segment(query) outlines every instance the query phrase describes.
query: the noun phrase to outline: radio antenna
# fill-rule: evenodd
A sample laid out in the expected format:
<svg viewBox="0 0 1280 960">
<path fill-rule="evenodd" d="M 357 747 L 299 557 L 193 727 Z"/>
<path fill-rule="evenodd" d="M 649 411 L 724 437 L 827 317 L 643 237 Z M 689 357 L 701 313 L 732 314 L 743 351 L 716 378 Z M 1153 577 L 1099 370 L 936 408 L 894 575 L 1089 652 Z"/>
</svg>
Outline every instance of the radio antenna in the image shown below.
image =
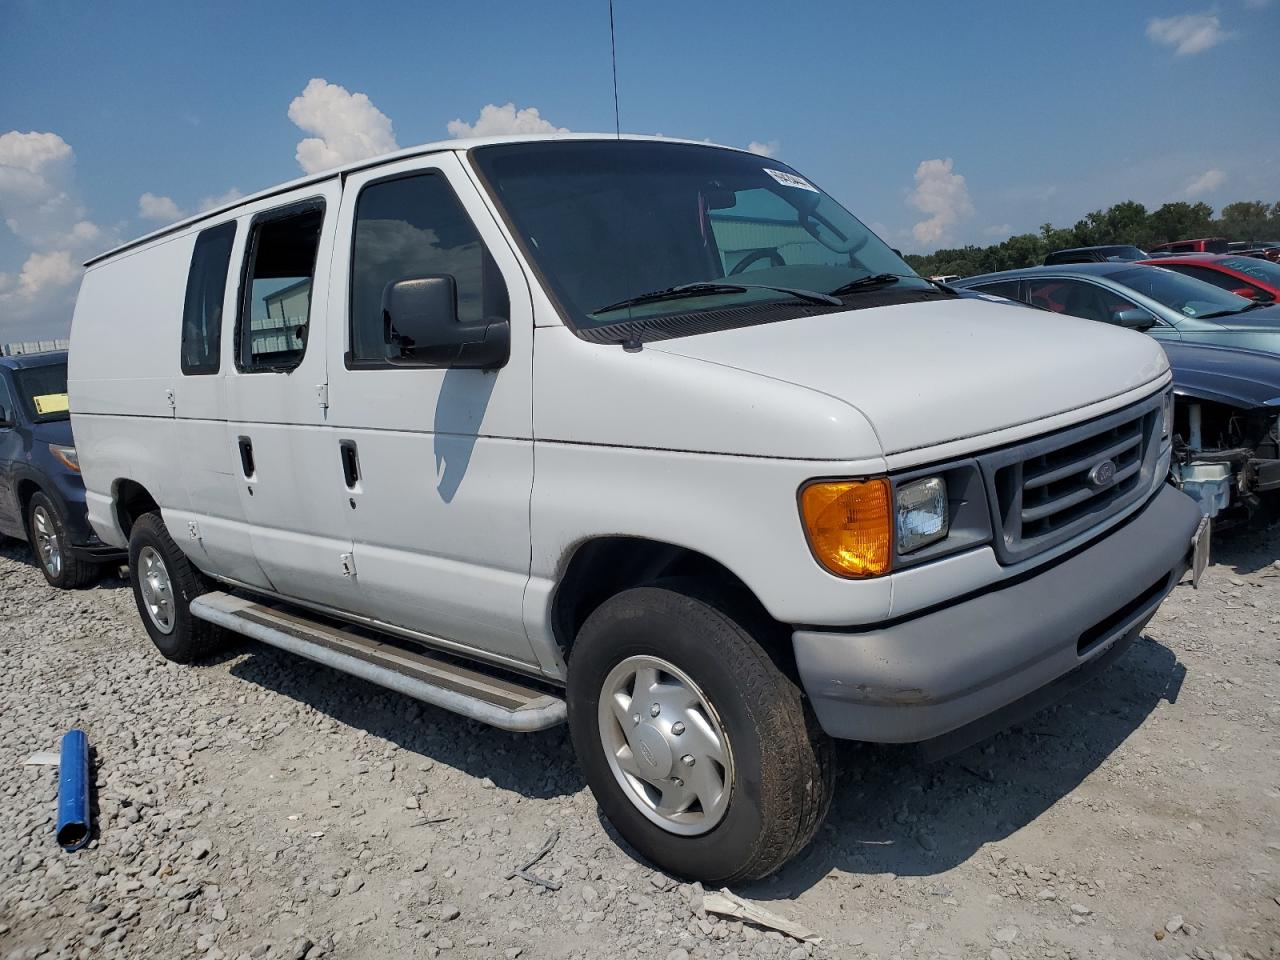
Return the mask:
<svg viewBox="0 0 1280 960">
<path fill-rule="evenodd" d="M 620 140 L 620 118 L 618 102 L 618 95 L 616 49 L 613 0 L 609 0 L 611 51 L 613 90 L 615 113 L 615 135 Z"/>
</svg>

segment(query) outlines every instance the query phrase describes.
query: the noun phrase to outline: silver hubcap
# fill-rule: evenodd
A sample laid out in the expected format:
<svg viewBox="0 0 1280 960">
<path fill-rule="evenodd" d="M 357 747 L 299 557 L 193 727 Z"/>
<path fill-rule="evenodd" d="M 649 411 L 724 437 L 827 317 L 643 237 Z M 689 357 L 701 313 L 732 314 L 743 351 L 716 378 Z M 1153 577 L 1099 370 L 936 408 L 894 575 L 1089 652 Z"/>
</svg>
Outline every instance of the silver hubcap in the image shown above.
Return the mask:
<svg viewBox="0 0 1280 960">
<path fill-rule="evenodd" d="M 675 666 L 657 657 L 635 656 L 620 662 L 605 679 L 599 704 L 598 722 L 605 753 L 614 774 L 627 796 L 647 818 L 667 831 L 682 835 L 697 835 L 711 830 L 723 817 L 728 807 L 733 777 L 733 763 L 728 739 L 712 705 L 694 682 Z"/>
<path fill-rule="evenodd" d="M 153 625 L 163 633 L 168 634 L 173 630 L 175 612 L 170 578 L 163 559 L 157 550 L 147 545 L 140 551 L 137 572 L 139 586 L 144 606 Z"/>
<path fill-rule="evenodd" d="M 37 507 L 32 516 L 35 539 L 35 545 L 41 562 L 50 575 L 55 578 L 60 575 L 63 565 L 63 557 L 55 526 L 52 519 L 43 507 Z"/>
</svg>

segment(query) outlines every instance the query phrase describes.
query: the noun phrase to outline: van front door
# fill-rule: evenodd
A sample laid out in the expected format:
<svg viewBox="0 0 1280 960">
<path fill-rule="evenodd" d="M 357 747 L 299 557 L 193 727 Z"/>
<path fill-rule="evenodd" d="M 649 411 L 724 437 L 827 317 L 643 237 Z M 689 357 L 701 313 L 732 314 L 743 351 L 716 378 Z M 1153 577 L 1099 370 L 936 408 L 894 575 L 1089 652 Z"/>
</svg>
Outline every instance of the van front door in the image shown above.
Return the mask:
<svg viewBox="0 0 1280 960">
<path fill-rule="evenodd" d="M 339 217 L 330 316 L 346 320 L 330 330 L 330 456 L 345 471 L 339 482 L 355 547 L 356 578 L 370 617 L 427 635 L 434 641 L 521 666 L 539 666 L 522 623 L 522 602 L 530 565 L 529 505 L 533 478 L 532 415 L 532 302 L 523 271 L 458 157 L 443 152 L 348 176 Z M 388 363 L 382 311 L 382 292 L 394 281 L 446 274 L 454 277 L 461 323 L 502 316 L 511 320 L 510 362 L 496 371 L 394 367 Z"/>
<path fill-rule="evenodd" d="M 336 459 L 320 457 L 320 435 L 326 428 L 328 282 L 340 188 L 337 178 L 253 206 L 248 212 L 233 336 L 234 361 L 225 383 L 228 415 L 224 454 L 236 479 L 255 554 L 275 593 L 347 612 L 359 608 L 358 591 L 352 572 L 352 546 L 341 503 L 331 492 L 342 476 Z"/>
</svg>

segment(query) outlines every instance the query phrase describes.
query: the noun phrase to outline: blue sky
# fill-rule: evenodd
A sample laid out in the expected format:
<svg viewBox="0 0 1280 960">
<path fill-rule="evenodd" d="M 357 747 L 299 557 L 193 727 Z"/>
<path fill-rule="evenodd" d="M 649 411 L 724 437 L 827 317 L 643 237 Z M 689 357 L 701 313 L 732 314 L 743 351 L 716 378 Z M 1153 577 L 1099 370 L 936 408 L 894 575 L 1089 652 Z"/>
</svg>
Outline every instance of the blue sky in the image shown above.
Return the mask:
<svg viewBox="0 0 1280 960">
<path fill-rule="evenodd" d="M 894 245 L 915 253 L 958 243 L 989 243 L 1048 221 L 1068 225 L 1087 212 L 1129 198 L 1154 206 L 1173 199 L 1202 199 L 1217 207 L 1236 199 L 1280 200 L 1280 113 L 1274 105 L 1275 51 L 1280 44 L 1280 0 L 1218 0 L 1217 5 L 1079 0 L 1066 6 L 1035 3 L 685 2 L 615 0 L 623 131 L 762 145 L 821 184 Z M 299 158 L 313 165 L 394 143 L 403 146 L 448 137 L 450 120 L 474 125 L 491 104 L 483 130 L 544 124 L 580 131 L 613 129 L 607 2 L 307 4 L 89 4 L 41 0 L 0 0 L 0 324 L 0 341 L 65 334 L 83 257 L 232 191 L 247 193 L 302 174 Z M 324 80 L 290 110 L 315 77 Z"/>
</svg>

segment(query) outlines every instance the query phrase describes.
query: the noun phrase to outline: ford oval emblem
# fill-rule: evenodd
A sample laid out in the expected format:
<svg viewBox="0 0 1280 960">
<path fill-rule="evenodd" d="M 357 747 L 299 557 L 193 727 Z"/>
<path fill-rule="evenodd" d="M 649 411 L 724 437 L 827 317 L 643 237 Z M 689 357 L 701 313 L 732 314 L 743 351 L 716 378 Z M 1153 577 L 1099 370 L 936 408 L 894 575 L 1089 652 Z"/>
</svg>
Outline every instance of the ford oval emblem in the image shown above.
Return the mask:
<svg viewBox="0 0 1280 960">
<path fill-rule="evenodd" d="M 1095 464 L 1088 473 L 1088 483 L 1097 490 L 1110 485 L 1114 480 L 1117 468 L 1115 462 L 1109 458 Z"/>
</svg>

